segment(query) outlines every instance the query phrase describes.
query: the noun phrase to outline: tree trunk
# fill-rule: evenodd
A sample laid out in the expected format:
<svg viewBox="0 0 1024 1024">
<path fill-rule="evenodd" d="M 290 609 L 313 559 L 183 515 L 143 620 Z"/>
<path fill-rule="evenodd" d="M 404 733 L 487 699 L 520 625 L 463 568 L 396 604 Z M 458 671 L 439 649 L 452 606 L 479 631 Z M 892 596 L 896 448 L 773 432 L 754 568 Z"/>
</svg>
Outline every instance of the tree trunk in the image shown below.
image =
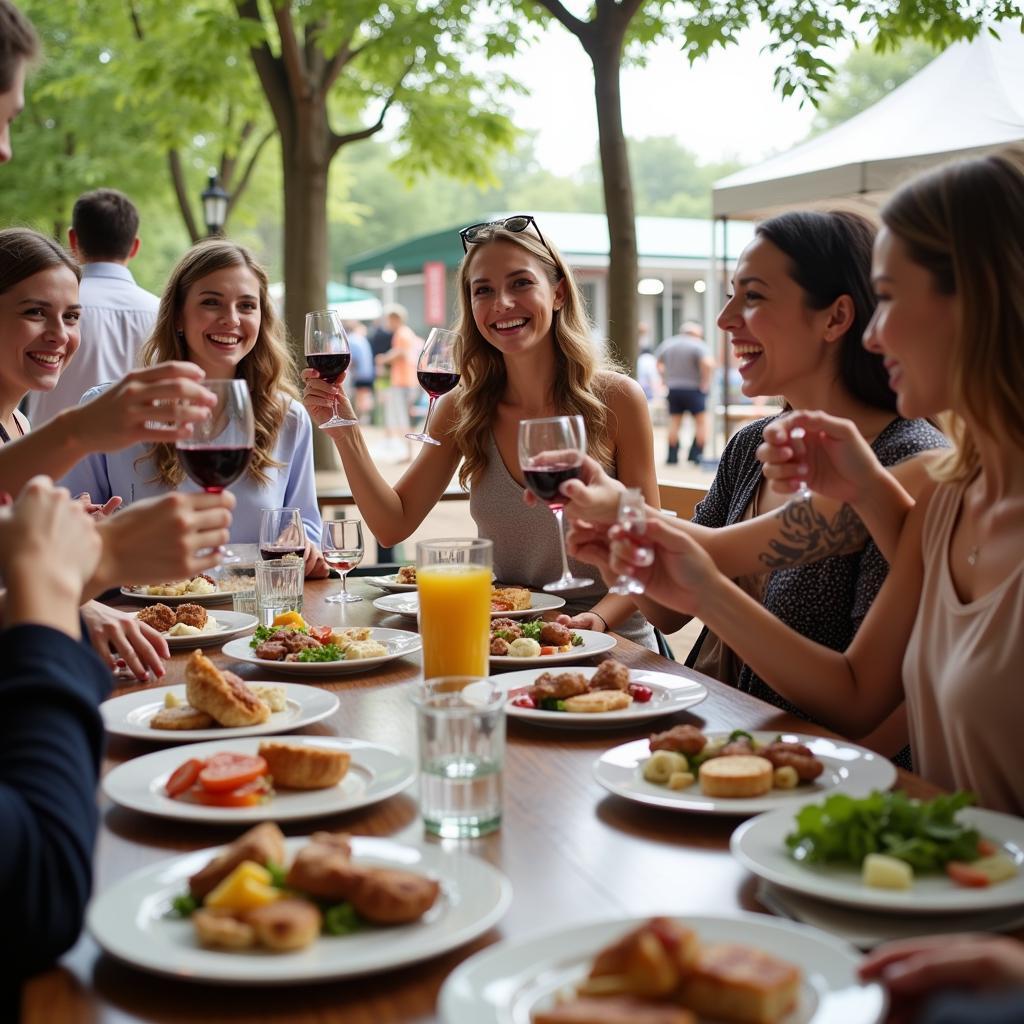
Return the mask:
<svg viewBox="0 0 1024 1024">
<path fill-rule="evenodd" d="M 604 197 L 610 242 L 608 274 L 608 320 L 609 354 L 620 361 L 630 373 L 635 373 L 637 353 L 637 246 L 634 202 L 626 141 L 622 124 L 619 80 L 622 42 L 620 38 L 613 41 L 603 40 L 600 50 L 591 51 L 595 78 L 595 91 Z"/>
</svg>

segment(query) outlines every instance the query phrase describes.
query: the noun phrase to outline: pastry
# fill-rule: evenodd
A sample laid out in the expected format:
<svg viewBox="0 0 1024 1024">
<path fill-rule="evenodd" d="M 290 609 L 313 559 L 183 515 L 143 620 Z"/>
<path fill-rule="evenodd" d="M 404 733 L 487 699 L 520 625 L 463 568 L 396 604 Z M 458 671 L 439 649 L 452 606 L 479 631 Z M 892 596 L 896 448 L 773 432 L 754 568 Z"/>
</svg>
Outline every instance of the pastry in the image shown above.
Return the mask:
<svg viewBox="0 0 1024 1024">
<path fill-rule="evenodd" d="M 278 826 L 270 822 L 264 822 L 248 831 L 224 849 L 189 880 L 190 893 L 198 900 L 202 900 L 243 861 L 249 860 L 264 866 L 270 862 L 281 866 L 286 860 L 284 836 Z"/>
<path fill-rule="evenodd" d="M 190 705 L 186 704 L 175 707 L 164 708 L 157 712 L 150 721 L 150 728 L 173 731 L 178 730 L 196 730 L 213 728 L 217 724 L 211 715 Z"/>
<path fill-rule="evenodd" d="M 305 790 L 328 788 L 340 782 L 348 770 L 352 755 L 345 751 L 274 741 L 260 743 L 259 754 L 266 762 L 276 787 Z"/>
<path fill-rule="evenodd" d="M 201 652 L 197 651 L 192 654 L 186 668 L 186 695 L 189 704 L 211 715 L 223 726 L 236 727 L 261 724 L 269 719 L 271 709 L 250 691 L 239 677 L 230 672 L 222 672 Z"/>
</svg>

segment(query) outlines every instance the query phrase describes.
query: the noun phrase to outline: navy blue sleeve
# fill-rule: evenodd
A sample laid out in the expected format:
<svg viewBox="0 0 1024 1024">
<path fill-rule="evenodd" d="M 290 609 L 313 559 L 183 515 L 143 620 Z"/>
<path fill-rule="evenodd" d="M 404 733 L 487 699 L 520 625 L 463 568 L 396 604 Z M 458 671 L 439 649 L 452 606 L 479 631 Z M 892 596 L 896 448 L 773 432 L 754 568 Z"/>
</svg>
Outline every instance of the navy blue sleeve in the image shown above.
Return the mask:
<svg viewBox="0 0 1024 1024">
<path fill-rule="evenodd" d="M 97 706 L 111 688 L 111 674 L 89 647 L 50 627 L 22 625 L 0 632 L 0 701 L 0 904 L 3 908 L 6 937 L 16 939 L 8 948 L 4 970 L 17 979 L 49 965 L 77 940 L 91 888 L 92 854 L 99 819 L 95 793 L 102 751 L 103 727 Z"/>
</svg>

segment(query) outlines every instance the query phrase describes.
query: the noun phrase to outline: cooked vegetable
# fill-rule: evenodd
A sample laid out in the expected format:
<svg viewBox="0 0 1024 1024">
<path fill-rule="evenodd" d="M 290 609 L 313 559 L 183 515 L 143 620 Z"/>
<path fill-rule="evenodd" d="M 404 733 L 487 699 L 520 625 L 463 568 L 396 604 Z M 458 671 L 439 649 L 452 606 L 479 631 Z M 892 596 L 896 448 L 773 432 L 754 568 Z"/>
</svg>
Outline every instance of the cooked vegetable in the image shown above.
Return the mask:
<svg viewBox="0 0 1024 1024">
<path fill-rule="evenodd" d="M 165 791 L 169 797 L 174 798 L 190 789 L 197 781 L 205 763 L 203 760 L 193 758 L 180 765 L 171 775 L 165 785 Z"/>
<path fill-rule="evenodd" d="M 564 700 L 556 698 L 543 698 L 540 702 L 540 707 L 542 710 L 564 712 L 566 709 Z"/>
<path fill-rule="evenodd" d="M 737 729 L 732 731 L 729 735 L 727 742 L 730 743 L 743 739 L 748 740 L 753 747 L 756 743 L 755 738 L 748 731 Z"/>
<path fill-rule="evenodd" d="M 266 761 L 262 757 L 228 752 L 221 752 L 209 758 L 198 774 L 198 780 L 203 789 L 212 792 L 220 792 L 233 790 L 257 779 L 266 774 L 268 770 Z"/>
<path fill-rule="evenodd" d="M 673 773 L 685 773 L 689 771 L 689 766 L 685 756 L 677 752 L 665 750 L 658 750 L 643 763 L 643 776 L 646 781 L 660 785 L 667 785 Z"/>
<path fill-rule="evenodd" d="M 345 656 L 344 651 L 337 645 L 332 643 L 317 647 L 304 648 L 297 655 L 297 661 L 302 662 L 324 662 L 344 660 Z"/>
<path fill-rule="evenodd" d="M 913 885 L 914 873 L 910 865 L 899 859 L 883 854 L 869 854 L 864 860 L 862 868 L 862 880 L 865 885 L 876 888 L 900 890 L 910 889 Z"/>
<path fill-rule="evenodd" d="M 345 935 L 350 934 L 360 929 L 362 923 L 352 904 L 346 901 L 325 908 L 323 916 L 323 932 L 330 935 Z"/>
</svg>

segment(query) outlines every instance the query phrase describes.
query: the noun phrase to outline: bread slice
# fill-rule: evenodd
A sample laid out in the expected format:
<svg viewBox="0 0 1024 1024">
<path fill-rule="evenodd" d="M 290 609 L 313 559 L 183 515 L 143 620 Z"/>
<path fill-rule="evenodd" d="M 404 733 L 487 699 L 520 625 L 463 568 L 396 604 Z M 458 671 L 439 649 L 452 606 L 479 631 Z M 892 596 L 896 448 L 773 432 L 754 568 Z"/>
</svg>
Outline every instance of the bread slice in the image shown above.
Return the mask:
<svg viewBox="0 0 1024 1024">
<path fill-rule="evenodd" d="M 713 758 L 703 763 L 699 770 L 699 778 L 702 792 L 707 796 L 723 798 L 746 798 L 763 795 L 772 788 L 773 768 L 771 762 L 761 756 L 739 755 Z"/>
<path fill-rule="evenodd" d="M 778 1024 L 797 1004 L 802 975 L 796 966 L 762 951 L 737 944 L 725 943 L 702 947 L 693 968 L 680 990 L 680 1003 L 698 1014 L 737 1024 Z"/>
<path fill-rule="evenodd" d="M 617 690 L 599 690 L 587 692 L 565 699 L 565 710 L 569 712 L 586 712 L 593 713 L 619 710 L 629 707 L 632 702 L 632 697 L 627 693 Z"/>
<path fill-rule="evenodd" d="M 182 730 L 197 730 L 213 728 L 217 724 L 212 716 L 187 704 L 169 708 L 164 708 L 157 712 L 150 721 L 150 727 L 154 729 L 175 731 Z"/>
<path fill-rule="evenodd" d="M 682 977 L 689 972 L 698 952 L 698 938 L 694 931 L 666 918 L 655 918 L 623 936 L 597 954 L 589 975 L 578 987 L 580 996 L 641 996 L 650 998 L 667 996 L 677 988 Z"/>
<path fill-rule="evenodd" d="M 337 784 L 347 774 L 352 755 L 346 751 L 275 741 L 261 742 L 258 753 L 265 760 L 276 787 L 306 790 L 328 788 Z"/>
</svg>

